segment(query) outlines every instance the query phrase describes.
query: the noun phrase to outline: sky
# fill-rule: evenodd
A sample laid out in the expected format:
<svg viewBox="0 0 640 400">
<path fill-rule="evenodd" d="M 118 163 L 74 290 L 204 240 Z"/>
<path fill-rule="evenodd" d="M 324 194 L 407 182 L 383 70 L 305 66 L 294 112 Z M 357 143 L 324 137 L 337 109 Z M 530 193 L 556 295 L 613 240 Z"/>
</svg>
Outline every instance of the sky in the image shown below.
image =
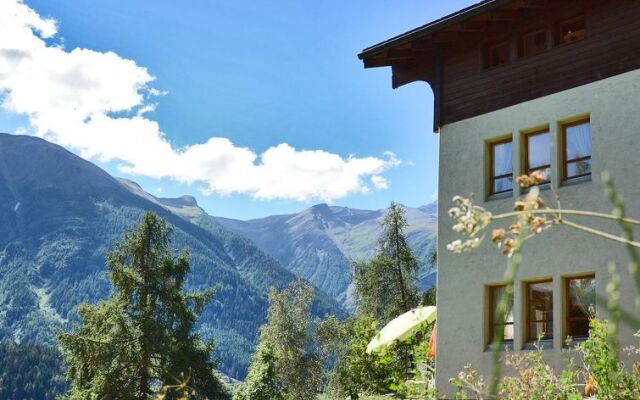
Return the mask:
<svg viewBox="0 0 640 400">
<path fill-rule="evenodd" d="M 357 55 L 362 49 L 470 5 L 475 1 L 357 0 L 306 1 L 124 0 L 0 0 L 0 132 L 36 135 L 59 144 L 117 176 L 134 180 L 150 193 L 162 198 L 190 194 L 211 215 L 245 219 L 296 212 L 319 202 L 364 209 L 379 209 L 395 201 L 414 207 L 434 202 L 437 191 L 438 136 L 432 132 L 433 94 L 426 83 L 418 82 L 392 90 L 390 68 L 364 69 Z"/>
</svg>

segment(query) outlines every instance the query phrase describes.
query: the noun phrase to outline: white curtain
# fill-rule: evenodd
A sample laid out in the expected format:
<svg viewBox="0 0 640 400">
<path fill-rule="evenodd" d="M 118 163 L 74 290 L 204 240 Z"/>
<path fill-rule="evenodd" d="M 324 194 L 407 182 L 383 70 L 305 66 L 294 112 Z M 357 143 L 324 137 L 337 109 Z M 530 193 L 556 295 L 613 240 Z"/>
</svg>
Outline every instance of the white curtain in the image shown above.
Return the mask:
<svg viewBox="0 0 640 400">
<path fill-rule="evenodd" d="M 509 174 L 513 173 L 513 158 L 512 141 L 507 143 L 499 144 L 494 147 L 494 176 Z"/>
<path fill-rule="evenodd" d="M 529 142 L 528 146 L 529 150 L 528 161 L 529 159 L 529 168 L 535 168 L 544 165 L 550 165 L 550 137 L 548 132 L 544 134 L 539 134 L 528 137 Z"/>
<path fill-rule="evenodd" d="M 567 160 L 583 157 L 591 155 L 591 134 L 590 123 L 585 123 L 583 124 L 574 126 L 567 128 L 567 136 L 566 140 L 567 150 Z"/>
</svg>

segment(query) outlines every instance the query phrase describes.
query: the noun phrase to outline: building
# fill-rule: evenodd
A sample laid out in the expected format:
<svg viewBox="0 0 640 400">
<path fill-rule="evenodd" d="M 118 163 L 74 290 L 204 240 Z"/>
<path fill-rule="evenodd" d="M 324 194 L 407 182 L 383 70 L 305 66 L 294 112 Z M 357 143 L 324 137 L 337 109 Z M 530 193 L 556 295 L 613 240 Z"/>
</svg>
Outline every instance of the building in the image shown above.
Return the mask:
<svg viewBox="0 0 640 400">
<path fill-rule="evenodd" d="M 638 315 L 634 308 L 635 285 L 627 272 L 628 257 L 622 245 L 559 225 L 526 243 L 524 260 L 515 282 L 513 311 L 506 325 L 498 327 L 492 318 L 508 261 L 487 241 L 473 252 L 455 256 L 445 246 L 459 237 L 451 228 L 454 222 L 447 214 L 453 196 L 475 194 L 475 202 L 494 213 L 509 211 L 522 191 L 514 182 L 514 177 L 539 169 L 548 179 L 541 193 L 548 199 L 554 199 L 554 192 L 560 196 L 564 208 L 608 212 L 613 208 L 602 191 L 601 173 L 606 170 L 612 174 L 631 216 L 640 217 L 640 6 L 640 0 L 487 0 L 371 47 L 359 54 L 366 68 L 391 67 L 393 88 L 417 81 L 428 82 L 434 94 L 434 131 L 440 134 L 438 260 L 438 321 L 436 386 L 445 393 L 452 391 L 448 382 L 469 362 L 489 378 L 492 355 L 489 348 L 495 329 L 503 329 L 508 340 L 505 346 L 520 351 L 531 348 L 538 335 L 542 335 L 545 360 L 558 369 L 563 365 L 565 340 L 569 336 L 579 340 L 588 334 L 587 311 L 594 301 L 593 290 L 604 297 L 609 280 L 608 263 L 615 260 L 621 273 L 622 307 Z M 576 217 L 572 220 L 614 233 L 621 232 L 616 224 Z M 620 327 L 621 347 L 638 343 L 629 326 Z M 607 318 L 607 309 L 599 304 L 594 306 L 599 317 Z"/>
</svg>

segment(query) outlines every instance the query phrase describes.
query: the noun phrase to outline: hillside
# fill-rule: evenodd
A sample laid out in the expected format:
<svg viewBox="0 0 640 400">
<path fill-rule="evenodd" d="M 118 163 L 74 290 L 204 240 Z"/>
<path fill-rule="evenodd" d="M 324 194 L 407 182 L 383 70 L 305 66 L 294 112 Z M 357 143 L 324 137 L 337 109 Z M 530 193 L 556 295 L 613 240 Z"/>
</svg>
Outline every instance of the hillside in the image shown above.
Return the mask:
<svg viewBox="0 0 640 400">
<path fill-rule="evenodd" d="M 204 335 L 215 338 L 222 371 L 234 378 L 244 377 L 259 327 L 265 320 L 267 305 L 266 294 L 270 286 L 280 287 L 295 279 L 294 275 L 246 239 L 225 229 L 204 215 L 194 215 L 201 226 L 192 223 L 184 212 L 180 216 L 173 212 L 190 205 L 197 208 L 191 198 L 157 199 L 143 192 L 133 183 L 119 181 L 99 168 L 58 146 L 34 137 L 0 134 L 0 339 L 17 343 L 52 344 L 57 328 L 68 329 L 76 320 L 75 307 L 83 301 L 94 302 L 108 295 L 109 285 L 105 275 L 104 252 L 129 229 L 135 226 L 144 212 L 152 211 L 165 218 L 175 227 L 173 244 L 176 249 L 189 247 L 192 265 L 188 286 L 193 289 L 221 284 L 219 292 L 203 313 L 199 326 Z M 326 295 L 319 293 L 314 305 L 315 316 L 344 311 Z"/>
<path fill-rule="evenodd" d="M 308 280 L 343 304 L 350 305 L 349 289 L 351 269 L 351 260 L 366 260 L 374 254 L 381 231 L 381 222 L 385 210 L 363 210 L 319 204 L 296 214 L 280 215 L 245 221 L 217 217 L 216 221 L 226 228 L 252 239 L 262 250 L 271 255 L 292 272 Z M 410 245 L 421 262 L 420 283 L 423 290 L 435 285 L 435 269 L 431 266 L 430 257 L 435 248 L 435 238 L 437 213 L 435 203 L 418 208 L 407 208 L 407 218 L 409 225 L 407 232 Z"/>
</svg>

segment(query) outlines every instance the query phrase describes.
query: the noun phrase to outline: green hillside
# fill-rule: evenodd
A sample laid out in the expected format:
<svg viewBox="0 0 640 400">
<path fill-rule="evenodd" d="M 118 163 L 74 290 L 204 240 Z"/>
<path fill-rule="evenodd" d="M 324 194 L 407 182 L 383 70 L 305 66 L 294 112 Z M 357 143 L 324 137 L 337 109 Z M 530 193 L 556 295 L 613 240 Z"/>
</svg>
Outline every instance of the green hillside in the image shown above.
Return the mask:
<svg viewBox="0 0 640 400">
<path fill-rule="evenodd" d="M 175 227 L 173 242 L 176 250 L 188 247 L 191 255 L 192 273 L 187 283 L 191 290 L 220 284 L 220 290 L 201 316 L 199 328 L 205 335 L 215 337 L 221 371 L 234 378 L 244 378 L 260 325 L 264 322 L 267 308 L 266 293 L 269 286 L 281 287 L 296 277 L 247 240 L 218 226 L 209 226 L 204 222 L 199 226 L 171 212 L 170 208 L 122 183 L 94 165 L 55 145 L 34 137 L 0 134 L 0 341 L 27 344 L 53 344 L 57 329 L 67 329 L 76 322 L 75 308 L 82 301 L 95 302 L 109 294 L 109 285 L 105 277 L 104 253 L 123 233 L 137 224 L 145 211 L 152 211 L 165 218 Z M 343 310 L 327 296 L 319 293 L 313 311 L 320 316 L 328 312 L 340 314 Z"/>
</svg>

